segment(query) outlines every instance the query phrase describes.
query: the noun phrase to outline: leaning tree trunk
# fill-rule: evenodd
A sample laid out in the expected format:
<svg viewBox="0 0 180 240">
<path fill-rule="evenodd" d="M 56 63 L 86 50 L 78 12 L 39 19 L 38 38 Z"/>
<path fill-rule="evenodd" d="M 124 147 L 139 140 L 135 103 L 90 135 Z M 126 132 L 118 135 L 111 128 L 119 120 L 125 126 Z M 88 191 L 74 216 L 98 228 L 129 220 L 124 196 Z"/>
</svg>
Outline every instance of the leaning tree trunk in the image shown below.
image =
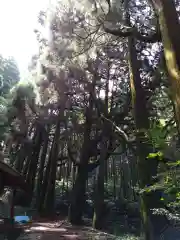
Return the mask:
<svg viewBox="0 0 180 240">
<path fill-rule="evenodd" d="M 37 169 L 39 157 L 42 141 L 42 131 L 45 130 L 41 127 L 43 126 L 37 126 L 37 135 L 34 143 L 32 157 L 30 162 L 28 171 L 26 181 L 27 179 L 27 183 L 31 186 L 31 190 L 33 194 L 35 183 L 35 181 Z"/>
<path fill-rule="evenodd" d="M 24 162 L 27 155 L 26 156 L 27 152 L 27 148 L 26 150 L 27 147 L 25 143 L 22 143 L 20 147 L 20 149 L 17 155 L 17 157 L 14 165 L 15 169 L 21 173 L 22 171 Z"/>
<path fill-rule="evenodd" d="M 30 205 L 32 200 L 34 187 L 36 174 L 38 159 L 41 147 L 41 143 L 42 137 L 41 129 L 36 129 L 35 133 L 33 137 L 33 142 L 31 148 L 31 150 L 28 146 L 27 153 L 26 162 L 24 165 L 24 169 L 22 165 L 21 167 L 23 168 L 22 170 L 24 177 L 29 185 L 29 191 L 27 192 L 21 191 L 15 191 L 14 198 L 14 202 L 16 205 L 20 205 L 26 207 Z"/>
<path fill-rule="evenodd" d="M 180 40 L 180 26 L 177 12 L 176 11 L 175 5 L 173 0 L 149 0 L 154 6 L 159 18 L 159 22 L 164 49 L 164 53 L 170 81 L 170 83 L 172 87 L 172 94 L 174 103 L 177 126 L 180 133 L 180 46 L 179 48 Z"/>
<path fill-rule="evenodd" d="M 20 147 L 18 143 L 16 147 L 16 148 L 20 148 L 18 152 L 17 153 L 16 159 L 14 165 L 15 169 L 21 173 L 23 173 L 23 168 L 25 161 L 29 154 L 30 156 L 31 154 L 31 146 L 32 148 L 31 143 L 32 143 L 29 139 L 29 137 L 32 132 L 32 127 L 31 127 L 28 133 L 26 138 L 22 139 L 21 142 Z"/>
<path fill-rule="evenodd" d="M 22 171 L 24 176 L 26 177 L 28 172 L 28 169 L 30 165 L 34 150 L 33 151 L 35 143 L 37 138 L 38 132 L 38 130 L 37 132 L 35 128 L 34 133 L 31 146 L 30 145 L 30 149 L 28 149 L 28 153 L 24 164 L 23 169 Z"/>
</svg>

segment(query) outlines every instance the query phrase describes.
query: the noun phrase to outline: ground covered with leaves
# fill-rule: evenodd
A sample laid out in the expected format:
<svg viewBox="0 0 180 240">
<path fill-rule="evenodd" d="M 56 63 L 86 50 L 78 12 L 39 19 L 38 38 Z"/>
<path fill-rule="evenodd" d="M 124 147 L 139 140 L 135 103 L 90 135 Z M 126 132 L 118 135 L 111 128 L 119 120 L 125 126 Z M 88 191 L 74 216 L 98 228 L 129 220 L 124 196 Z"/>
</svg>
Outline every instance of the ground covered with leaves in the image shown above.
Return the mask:
<svg viewBox="0 0 180 240">
<path fill-rule="evenodd" d="M 134 240 L 138 239 L 138 238 L 132 235 L 127 235 L 123 234 L 122 236 L 117 236 L 100 231 L 95 230 L 88 226 L 72 226 L 68 221 L 64 220 L 50 220 L 52 221 L 45 220 L 40 219 L 40 220 L 33 221 L 33 222 L 27 225 L 20 225 L 15 228 L 10 230 L 10 228 L 6 228 L 6 230 L 0 234 L 0 240 L 8 239 L 9 240 L 33 240 L 37 239 L 41 240 L 45 240 L 52 239 L 50 240 L 68 239 L 77 240 L 75 239 L 83 240 L 87 240 L 85 239 L 92 240 L 90 239 L 99 240 L 97 239 L 103 240 L 107 239 L 112 240 L 116 239 L 129 240 Z"/>
</svg>

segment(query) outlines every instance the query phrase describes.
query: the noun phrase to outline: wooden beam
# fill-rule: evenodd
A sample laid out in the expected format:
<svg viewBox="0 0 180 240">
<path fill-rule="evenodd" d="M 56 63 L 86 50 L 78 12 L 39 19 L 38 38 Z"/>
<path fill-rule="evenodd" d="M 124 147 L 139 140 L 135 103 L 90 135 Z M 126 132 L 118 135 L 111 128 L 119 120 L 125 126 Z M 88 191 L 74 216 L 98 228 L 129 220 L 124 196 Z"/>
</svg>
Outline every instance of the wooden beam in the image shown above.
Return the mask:
<svg viewBox="0 0 180 240">
<path fill-rule="evenodd" d="M 11 175 L 17 177 L 23 177 L 19 172 L 14 169 L 9 165 L 1 161 L 0 162 L 0 171 L 6 173 L 10 174 Z"/>
</svg>

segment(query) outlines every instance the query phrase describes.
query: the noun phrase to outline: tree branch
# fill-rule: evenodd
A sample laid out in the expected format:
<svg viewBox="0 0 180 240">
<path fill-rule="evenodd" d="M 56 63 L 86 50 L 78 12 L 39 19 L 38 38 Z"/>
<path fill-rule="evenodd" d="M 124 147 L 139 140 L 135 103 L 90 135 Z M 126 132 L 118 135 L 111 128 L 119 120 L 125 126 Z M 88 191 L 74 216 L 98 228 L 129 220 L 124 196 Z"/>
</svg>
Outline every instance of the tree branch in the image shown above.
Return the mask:
<svg viewBox="0 0 180 240">
<path fill-rule="evenodd" d="M 100 118 L 105 120 L 109 122 L 113 128 L 117 130 L 118 135 L 122 137 L 125 141 L 127 143 L 131 143 L 135 142 L 136 138 L 135 137 L 131 139 L 129 139 L 129 138 L 125 132 L 121 129 L 112 121 L 104 116 L 101 112 L 97 99 L 94 93 L 92 93 L 92 97 L 95 104 L 95 106 L 97 110 L 98 115 Z"/>
<path fill-rule="evenodd" d="M 123 30 L 117 29 L 111 29 L 104 26 L 104 31 L 107 33 L 111 34 L 115 36 L 122 37 L 128 37 L 133 35 L 136 39 L 144 42 L 151 43 L 160 42 L 161 40 L 161 36 L 159 32 L 158 31 L 155 33 L 149 36 L 145 36 L 138 32 L 136 28 L 132 28 L 125 32 L 121 31 Z"/>
<path fill-rule="evenodd" d="M 102 118 L 109 122 L 110 124 L 111 122 L 111 125 L 115 128 L 117 132 L 127 143 L 131 143 L 135 142 L 136 138 L 134 136 L 131 140 L 126 133 L 113 122 L 109 119 L 107 118 L 102 114 L 101 113 L 101 118 Z"/>
</svg>

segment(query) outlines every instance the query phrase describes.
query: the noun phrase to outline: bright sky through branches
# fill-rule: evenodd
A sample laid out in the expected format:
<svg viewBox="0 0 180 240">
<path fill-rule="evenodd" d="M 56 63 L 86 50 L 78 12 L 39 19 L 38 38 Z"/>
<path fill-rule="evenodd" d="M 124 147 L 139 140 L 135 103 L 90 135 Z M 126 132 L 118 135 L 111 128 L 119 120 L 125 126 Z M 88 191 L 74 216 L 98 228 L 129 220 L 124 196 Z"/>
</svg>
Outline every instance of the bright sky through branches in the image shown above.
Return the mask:
<svg viewBox="0 0 180 240">
<path fill-rule="evenodd" d="M 21 73 L 26 71 L 27 67 L 32 55 L 37 52 L 38 48 L 35 35 L 33 31 L 36 27 L 37 23 L 37 18 L 39 11 L 46 7 L 50 0 L 0 0 L 0 30 L 1 34 L 0 41 L 0 53 L 4 56 L 13 56 L 18 63 Z"/>
</svg>

